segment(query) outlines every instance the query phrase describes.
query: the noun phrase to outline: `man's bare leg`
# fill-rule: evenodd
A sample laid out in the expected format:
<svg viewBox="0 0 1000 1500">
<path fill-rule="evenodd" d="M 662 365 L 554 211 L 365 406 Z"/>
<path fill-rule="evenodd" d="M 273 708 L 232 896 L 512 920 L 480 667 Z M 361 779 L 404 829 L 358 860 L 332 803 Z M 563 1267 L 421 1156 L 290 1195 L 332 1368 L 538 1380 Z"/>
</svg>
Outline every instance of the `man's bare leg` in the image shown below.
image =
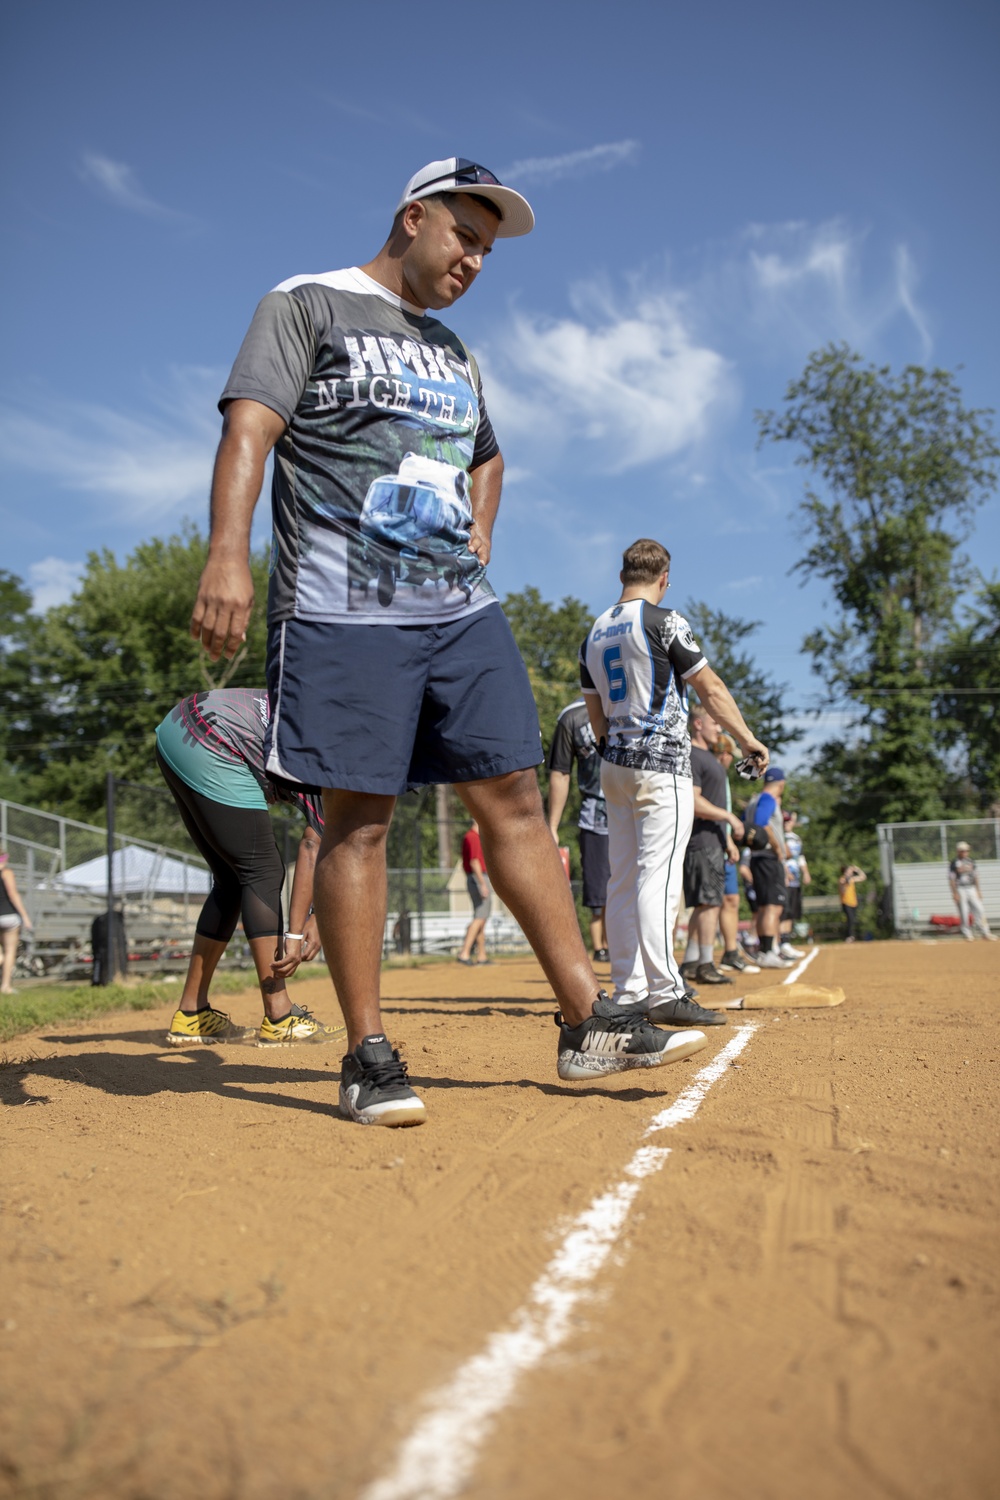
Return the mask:
<svg viewBox="0 0 1000 1500">
<path fill-rule="evenodd" d="M 315 872 L 314 907 L 325 956 L 347 1028 L 347 1049 L 352 1052 L 365 1037 L 383 1031 L 380 1010 L 380 974 L 387 901 L 386 838 L 396 798 L 335 790 L 323 791 L 325 826 Z"/>
<path fill-rule="evenodd" d="M 727 894 L 723 899 L 719 922 L 722 935 L 724 953 L 731 953 L 738 950 L 739 896 Z"/>
<path fill-rule="evenodd" d="M 604 908 L 594 911 L 592 909 L 589 927 L 592 950 L 596 953 L 607 948 L 607 944 L 604 923 Z"/>
<path fill-rule="evenodd" d="M 485 960 L 485 923 L 483 919 L 474 918 L 470 923 L 465 935 L 462 949 L 459 958 L 464 961 L 470 961 L 473 947 L 476 947 L 481 961 Z"/>
<path fill-rule="evenodd" d="M 486 780 L 458 783 L 454 789 L 479 825 L 492 885 L 520 924 L 552 987 L 565 1022 L 574 1027 L 591 1016 L 600 985 L 594 975 L 582 939 L 571 892 L 557 848 L 548 829 L 534 769 Z"/>
</svg>

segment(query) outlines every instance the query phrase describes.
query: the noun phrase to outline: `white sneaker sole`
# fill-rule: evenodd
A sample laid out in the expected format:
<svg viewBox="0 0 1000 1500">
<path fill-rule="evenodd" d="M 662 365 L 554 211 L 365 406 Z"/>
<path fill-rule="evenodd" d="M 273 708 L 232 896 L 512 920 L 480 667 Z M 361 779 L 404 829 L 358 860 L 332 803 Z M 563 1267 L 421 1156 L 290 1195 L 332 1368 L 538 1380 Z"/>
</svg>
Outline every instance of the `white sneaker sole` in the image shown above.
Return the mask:
<svg viewBox="0 0 1000 1500">
<path fill-rule="evenodd" d="M 379 1104 L 373 1104 L 362 1110 L 356 1110 L 354 1099 L 355 1089 L 341 1086 L 339 1096 L 339 1111 L 342 1116 L 359 1124 L 391 1127 L 422 1124 L 426 1119 L 426 1110 L 422 1100 L 415 1096 L 410 1100 L 392 1100 Z"/>
<path fill-rule="evenodd" d="M 699 1051 L 708 1044 L 706 1035 L 697 1029 L 672 1034 L 664 1050 L 654 1053 L 625 1054 L 604 1054 L 566 1050 L 559 1054 L 557 1062 L 557 1075 L 565 1081 L 584 1080 L 636 1068 L 650 1068 L 679 1061 Z"/>
</svg>

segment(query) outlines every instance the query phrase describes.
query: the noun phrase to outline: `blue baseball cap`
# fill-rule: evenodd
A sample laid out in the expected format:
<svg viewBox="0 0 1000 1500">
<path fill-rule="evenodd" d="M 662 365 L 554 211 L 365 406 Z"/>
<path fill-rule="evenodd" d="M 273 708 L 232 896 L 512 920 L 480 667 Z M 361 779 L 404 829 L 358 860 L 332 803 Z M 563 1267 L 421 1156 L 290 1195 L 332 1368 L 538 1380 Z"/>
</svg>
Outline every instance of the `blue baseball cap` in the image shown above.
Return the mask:
<svg viewBox="0 0 1000 1500">
<path fill-rule="evenodd" d="M 766 771 L 763 779 L 765 784 L 786 780 L 786 774 L 783 769 L 775 765 L 770 765 Z"/>
</svg>

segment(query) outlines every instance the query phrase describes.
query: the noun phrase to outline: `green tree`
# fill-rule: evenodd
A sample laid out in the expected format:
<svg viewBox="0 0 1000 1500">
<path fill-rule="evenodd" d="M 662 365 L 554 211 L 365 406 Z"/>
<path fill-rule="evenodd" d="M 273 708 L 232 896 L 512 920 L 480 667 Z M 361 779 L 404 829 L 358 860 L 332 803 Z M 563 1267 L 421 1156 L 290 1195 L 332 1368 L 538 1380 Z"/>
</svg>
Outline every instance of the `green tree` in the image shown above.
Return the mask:
<svg viewBox="0 0 1000 1500">
<path fill-rule="evenodd" d="M 560 711 L 580 694 L 579 649 L 593 621 L 593 611 L 580 600 L 566 596 L 559 605 L 548 603 L 533 586 L 509 595 L 503 600 L 503 607 L 526 667 L 538 707 L 543 739 L 547 751 Z"/>
<path fill-rule="evenodd" d="M 938 704 L 940 738 L 948 751 L 960 745 L 966 773 L 980 810 L 985 813 L 1000 802 L 1000 615 L 1000 581 L 983 582 L 964 621 L 953 626 L 941 649 L 935 680 L 944 685 Z"/>
<path fill-rule="evenodd" d="M 157 782 L 152 731 L 168 709 L 184 695 L 212 685 L 258 685 L 264 681 L 266 558 L 262 553 L 252 559 L 258 605 L 251 622 L 246 646 L 232 662 L 212 663 L 188 633 L 189 618 L 207 548 L 206 539 L 192 527 L 181 535 L 144 542 L 121 564 L 109 550 L 90 554 L 83 578 L 70 603 L 48 610 L 14 664 L 19 670 L 19 709 L 7 736 L 6 753 L 12 771 L 16 773 L 19 799 L 84 819 L 99 818 L 103 805 L 106 771 L 136 782 Z"/>
<path fill-rule="evenodd" d="M 788 685 L 776 683 L 758 667 L 754 653 L 741 649 L 741 645 L 760 628 L 762 622 L 744 620 L 696 601 L 689 601 L 685 607 L 685 614 L 710 664 L 732 693 L 750 729 L 770 750 L 775 759 L 789 747 L 803 738 L 805 731 L 790 724 L 785 699 Z"/>
<path fill-rule="evenodd" d="M 791 442 L 801 449 L 796 461 L 817 475 L 823 490 L 808 486 L 799 510 L 808 550 L 795 566 L 805 580 L 820 579 L 829 585 L 839 614 L 806 637 L 805 646 L 833 701 L 847 701 L 854 710 L 851 752 L 856 772 L 836 807 L 840 823 L 862 830 L 882 821 L 934 818 L 946 812 L 947 770 L 935 744 L 933 672 L 937 650 L 951 626 L 965 571 L 958 549 L 969 534 L 975 511 L 995 486 L 997 449 L 988 412 L 966 409 L 951 373 L 909 366 L 896 376 L 888 367 L 873 367 L 841 344 L 812 354 L 801 377 L 789 386 L 782 410 L 757 413 L 761 441 Z"/>
</svg>

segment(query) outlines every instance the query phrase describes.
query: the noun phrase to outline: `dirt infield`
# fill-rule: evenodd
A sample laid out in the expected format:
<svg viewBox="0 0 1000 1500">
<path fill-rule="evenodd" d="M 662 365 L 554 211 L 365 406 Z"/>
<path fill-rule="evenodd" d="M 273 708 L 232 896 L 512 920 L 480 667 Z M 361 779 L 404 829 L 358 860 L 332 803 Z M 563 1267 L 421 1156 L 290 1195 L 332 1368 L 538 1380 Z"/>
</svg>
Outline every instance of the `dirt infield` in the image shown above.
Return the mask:
<svg viewBox="0 0 1000 1500">
<path fill-rule="evenodd" d="M 387 1022 L 425 1096 L 430 1120 L 417 1131 L 364 1130 L 336 1116 L 339 1056 L 330 1049 L 165 1048 L 168 1010 L 50 1029 L 12 1043 L 0 1079 L 5 1117 L 3 1252 L 6 1274 L 0 1322 L 0 1495 L 35 1500 L 323 1500 L 357 1496 L 389 1474 L 431 1395 L 516 1319 L 576 1217 L 621 1182 L 650 1122 L 744 1026 L 756 1029 L 689 1118 L 653 1139 L 671 1153 L 640 1185 L 609 1256 L 575 1302 L 566 1337 L 498 1398 L 494 1419 L 462 1427 L 474 1450 L 461 1493 L 481 1499 L 810 1500 L 996 1496 L 1000 1467 L 998 1404 L 998 1089 L 1000 950 L 949 941 L 823 949 L 807 971 L 810 984 L 843 985 L 848 1001 L 835 1010 L 771 1012 L 733 1013 L 698 1057 L 651 1073 L 623 1075 L 599 1087 L 558 1082 L 550 990 L 529 959 L 472 970 L 446 964 L 386 974 Z M 327 1021 L 336 1014 L 328 986 L 312 980 L 296 990 Z M 237 1020 L 254 1023 L 258 1008 L 250 995 L 229 1005 Z"/>
</svg>

